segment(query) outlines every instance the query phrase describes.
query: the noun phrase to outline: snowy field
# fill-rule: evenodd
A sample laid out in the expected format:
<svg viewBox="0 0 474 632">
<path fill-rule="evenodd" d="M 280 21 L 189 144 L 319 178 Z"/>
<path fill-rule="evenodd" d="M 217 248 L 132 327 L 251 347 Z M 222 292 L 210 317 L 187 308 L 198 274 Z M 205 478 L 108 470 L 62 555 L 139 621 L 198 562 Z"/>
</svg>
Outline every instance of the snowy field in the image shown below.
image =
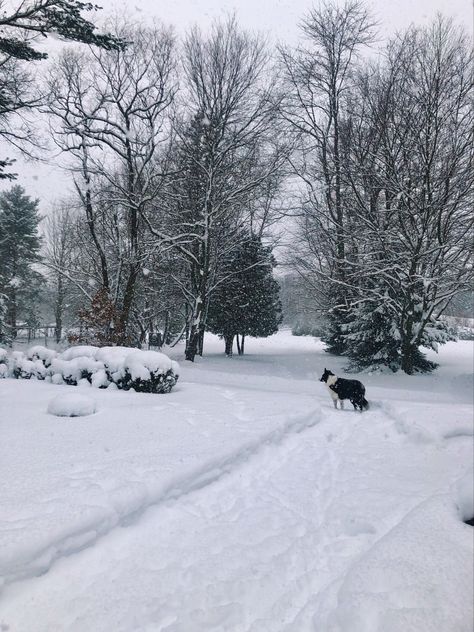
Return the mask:
<svg viewBox="0 0 474 632">
<path fill-rule="evenodd" d="M 224 358 L 222 341 L 206 337 L 206 357 L 193 364 L 182 362 L 179 382 L 169 395 L 153 395 L 7 379 L 0 381 L 0 587 L 0 631 L 8 632 L 473 632 L 473 528 L 462 521 L 473 517 L 473 428 L 472 385 L 473 347 L 471 342 L 448 343 L 439 354 L 440 367 L 431 377 L 384 374 L 362 375 L 371 409 L 363 414 L 334 409 L 324 385 L 317 381 L 325 366 L 340 374 L 344 362 L 326 355 L 320 342 L 284 331 L 266 340 L 248 340 L 246 357 Z M 52 399 L 71 390 L 94 398 L 98 412 L 79 418 L 54 417 L 46 412 Z M 173 350 L 174 359 L 181 360 L 182 350 Z"/>
</svg>

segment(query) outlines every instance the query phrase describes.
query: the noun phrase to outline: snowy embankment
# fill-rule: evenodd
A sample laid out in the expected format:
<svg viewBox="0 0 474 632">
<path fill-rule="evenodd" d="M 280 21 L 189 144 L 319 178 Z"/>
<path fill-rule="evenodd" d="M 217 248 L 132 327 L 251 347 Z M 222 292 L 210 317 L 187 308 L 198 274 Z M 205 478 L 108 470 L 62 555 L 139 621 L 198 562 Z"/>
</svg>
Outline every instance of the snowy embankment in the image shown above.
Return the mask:
<svg viewBox="0 0 474 632">
<path fill-rule="evenodd" d="M 441 632 L 471 632 L 473 529 L 462 522 L 472 511 L 472 412 L 470 382 L 472 343 L 449 344 L 440 352 L 441 369 L 433 376 L 362 375 L 372 409 L 367 413 L 334 410 L 323 385 L 316 381 L 325 365 L 337 372 L 341 364 L 322 352 L 321 344 L 283 332 L 265 341 L 248 341 L 249 357 L 228 359 L 213 354 L 194 365 L 183 365 L 180 382 L 168 396 L 76 389 L 94 395 L 98 412 L 88 417 L 65 419 L 45 414 L 49 400 L 69 387 L 30 381 L 0 381 L 1 471 L 6 484 L 1 488 L 0 565 L 5 584 L 0 600 L 0 623 L 15 631 L 58 631 L 266 632 Z"/>
</svg>

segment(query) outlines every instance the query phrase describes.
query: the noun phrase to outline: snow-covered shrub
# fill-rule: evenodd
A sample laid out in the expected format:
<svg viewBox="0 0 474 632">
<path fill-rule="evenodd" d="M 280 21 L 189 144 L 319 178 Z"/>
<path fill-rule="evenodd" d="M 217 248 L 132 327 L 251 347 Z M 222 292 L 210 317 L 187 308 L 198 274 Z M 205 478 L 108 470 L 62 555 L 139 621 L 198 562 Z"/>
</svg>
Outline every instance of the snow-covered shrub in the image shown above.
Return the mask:
<svg viewBox="0 0 474 632">
<path fill-rule="evenodd" d="M 35 379 L 44 380 L 47 374 L 46 368 L 41 360 L 31 360 L 27 358 L 23 352 L 16 351 L 12 353 L 8 361 L 8 371 L 11 376 L 17 379 Z"/>
<path fill-rule="evenodd" d="M 75 417 L 84 416 L 92 414 L 97 410 L 95 401 L 91 397 L 76 393 L 66 393 L 58 396 L 51 400 L 48 406 L 47 412 L 53 415 L 63 417 Z"/>
<path fill-rule="evenodd" d="M 92 386 L 96 388 L 107 388 L 111 383 L 108 377 L 107 373 L 105 369 L 100 369 L 92 375 L 91 382 Z"/>
<path fill-rule="evenodd" d="M 118 380 L 114 380 L 120 388 L 127 390 L 132 388 L 138 392 L 159 393 L 169 393 L 178 380 L 179 376 L 179 365 L 160 352 L 135 350 L 135 351 L 126 356 L 121 371 L 122 375 Z"/>
<path fill-rule="evenodd" d="M 104 370 L 103 362 L 97 361 L 92 357 L 88 356 L 76 356 L 73 354 L 67 354 L 68 357 L 74 356 L 70 359 L 64 359 L 64 353 L 51 362 L 50 372 L 52 376 L 60 376 L 65 383 L 69 385 L 77 385 L 81 379 L 85 379 L 92 383 L 92 376 L 99 371 Z M 59 378 L 57 377 L 52 380 L 56 383 L 60 382 Z M 69 348 L 67 351 L 71 351 Z"/>
<path fill-rule="evenodd" d="M 460 340 L 465 340 L 474 341 L 474 329 L 470 327 L 466 326 L 459 326 L 457 329 L 457 335 Z"/>
<path fill-rule="evenodd" d="M 111 386 L 127 390 L 133 388 L 139 392 L 168 393 L 177 382 L 179 375 L 179 365 L 160 352 L 144 351 L 128 347 L 106 347 L 82 346 L 72 347 L 59 354 L 42 346 L 30 348 L 26 356 L 21 352 L 13 352 L 6 362 L 1 361 L 7 357 L 6 351 L 0 355 L 0 373 L 0 377 L 10 376 L 19 379 L 45 379 L 53 384 L 84 385 L 90 384 L 97 388 L 107 388 Z"/>
<path fill-rule="evenodd" d="M 61 353 L 59 357 L 63 360 L 72 360 L 76 358 L 82 357 L 95 358 L 98 351 L 99 351 L 99 347 L 95 346 L 85 345 L 79 345 L 77 346 L 73 346 L 67 349 Z"/>
<path fill-rule="evenodd" d="M 0 348 L 0 379 L 3 378 L 7 377 L 8 373 L 7 358 L 7 352 L 4 348 Z"/>
<path fill-rule="evenodd" d="M 27 358 L 30 360 L 41 360 L 46 368 L 50 366 L 53 359 L 57 356 L 57 352 L 44 346 L 38 345 L 30 348 L 27 352 Z"/>
</svg>

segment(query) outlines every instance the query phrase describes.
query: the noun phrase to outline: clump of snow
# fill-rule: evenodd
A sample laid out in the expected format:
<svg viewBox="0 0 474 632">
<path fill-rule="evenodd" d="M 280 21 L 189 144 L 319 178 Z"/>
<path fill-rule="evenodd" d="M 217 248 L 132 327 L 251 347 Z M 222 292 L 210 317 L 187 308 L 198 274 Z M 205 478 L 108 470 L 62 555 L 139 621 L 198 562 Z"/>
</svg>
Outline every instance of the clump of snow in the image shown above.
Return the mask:
<svg viewBox="0 0 474 632">
<path fill-rule="evenodd" d="M 100 369 L 92 375 L 91 382 L 92 386 L 99 388 L 107 388 L 110 383 L 108 378 L 105 369 Z"/>
<path fill-rule="evenodd" d="M 31 360 L 27 358 L 23 352 L 15 351 L 11 355 L 8 361 L 8 373 L 15 378 L 20 379 L 35 379 L 44 380 L 47 374 L 46 368 L 41 360 Z"/>
<path fill-rule="evenodd" d="M 71 359 L 56 358 L 52 361 L 51 368 L 52 375 L 60 375 L 65 383 L 71 385 L 77 385 L 81 379 L 86 379 L 90 381 L 95 373 L 104 369 L 103 363 L 95 360 L 90 356 L 76 356 Z"/>
<path fill-rule="evenodd" d="M 7 377 L 8 373 L 7 359 L 7 355 L 8 355 L 6 350 L 0 347 L 0 379 L 3 378 Z"/>
<path fill-rule="evenodd" d="M 50 414 L 62 417 L 77 417 L 90 415 L 96 412 L 97 409 L 95 401 L 90 397 L 76 393 L 68 393 L 57 396 L 51 400 L 46 411 Z"/>
<path fill-rule="evenodd" d="M 103 362 L 110 374 L 120 371 L 123 367 L 124 359 L 130 354 L 138 351 L 136 348 L 119 346 L 115 347 L 107 346 L 99 349 L 95 357 L 96 360 Z"/>
<path fill-rule="evenodd" d="M 464 521 L 474 519 L 474 470 L 470 469 L 456 484 L 454 488 L 456 503 L 459 510 L 461 519 Z"/>
<path fill-rule="evenodd" d="M 40 345 L 37 345 L 30 348 L 27 353 L 27 358 L 30 360 L 41 360 L 45 367 L 49 367 L 52 361 L 57 355 L 56 351 Z"/>
<path fill-rule="evenodd" d="M 445 495 L 435 495 L 418 506 L 403 519 L 386 535 L 379 540 L 366 554 L 361 556 L 345 576 L 337 596 L 337 607 L 330 618 L 330 629 L 336 632 L 366 632 L 370 630 L 388 632 L 400 632 L 404 630 L 423 632 L 434 630 L 467 630 L 466 623 L 473 618 L 472 597 L 472 536 L 461 523 L 457 522 L 451 499 Z"/>
<path fill-rule="evenodd" d="M 95 358 L 98 351 L 99 351 L 99 347 L 94 346 L 82 345 L 78 345 L 69 348 L 60 354 L 60 358 L 68 361 L 76 358 L 83 357 Z"/>
</svg>

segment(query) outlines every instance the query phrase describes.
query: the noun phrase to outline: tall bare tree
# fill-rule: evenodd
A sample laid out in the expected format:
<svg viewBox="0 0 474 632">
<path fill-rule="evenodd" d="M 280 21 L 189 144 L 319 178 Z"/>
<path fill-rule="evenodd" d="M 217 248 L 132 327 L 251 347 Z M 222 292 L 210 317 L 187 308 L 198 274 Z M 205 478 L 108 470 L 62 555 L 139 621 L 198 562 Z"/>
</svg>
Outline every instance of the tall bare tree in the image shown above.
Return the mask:
<svg viewBox="0 0 474 632">
<path fill-rule="evenodd" d="M 178 251 L 189 267 L 189 282 L 181 283 L 190 307 L 190 330 L 185 357 L 192 362 L 202 342 L 210 295 L 218 273 L 219 261 L 244 222 L 249 220 L 253 194 L 277 171 L 281 162 L 281 149 L 272 141 L 271 132 L 275 130 L 275 112 L 271 92 L 271 78 L 268 55 L 261 39 L 239 30 L 235 18 L 214 24 L 208 37 L 195 27 L 185 40 L 183 64 L 186 82 L 183 92 L 182 115 L 176 124 L 179 146 L 176 159 L 181 177 L 174 181 L 169 191 L 168 215 L 174 227 L 168 238 L 176 241 Z M 155 228 L 155 221 L 151 215 L 148 224 L 154 235 L 163 240 L 163 233 Z"/>
<path fill-rule="evenodd" d="M 358 0 L 349 0 L 342 7 L 330 2 L 324 2 L 309 12 L 301 24 L 306 43 L 293 50 L 280 46 L 284 96 L 280 112 L 299 139 L 298 150 L 294 155 L 292 163 L 296 174 L 302 180 L 304 192 L 301 201 L 303 213 L 302 230 L 306 237 L 305 242 L 313 256 L 309 257 L 305 251 L 296 261 L 304 275 L 309 264 L 313 272 L 325 278 L 327 291 L 324 309 L 339 307 L 346 308 L 349 297 L 347 281 L 347 243 L 351 233 L 348 223 L 344 192 L 341 149 L 346 97 L 352 86 L 355 66 L 358 55 L 374 39 L 374 24 L 364 4 Z M 341 351 L 341 338 L 337 327 L 329 346 L 336 352 Z M 340 311 L 335 318 L 340 319 Z"/>
<path fill-rule="evenodd" d="M 174 62 L 174 39 L 170 30 L 160 27 L 115 27 L 116 36 L 129 42 L 125 49 L 107 51 L 90 49 L 88 53 L 69 52 L 65 54 L 51 76 L 48 87 L 50 94 L 48 108 L 55 120 L 56 141 L 73 159 L 71 164 L 77 191 L 82 201 L 90 233 L 100 262 L 101 286 L 116 305 L 119 316 L 115 325 L 115 334 L 126 340 L 136 285 L 143 262 L 144 253 L 141 246 L 142 218 L 146 208 L 154 199 L 161 184 L 161 177 L 156 163 L 161 147 L 169 132 L 167 113 L 175 95 Z M 105 219 L 116 238 L 113 258 L 108 257 L 107 245 L 99 233 L 99 226 Z"/>
<path fill-rule="evenodd" d="M 380 342 L 391 347 L 391 364 L 408 372 L 432 368 L 418 352 L 421 345 L 435 347 L 446 338 L 438 319 L 454 297 L 468 288 L 472 275 L 469 264 L 472 248 L 474 163 L 474 131 L 472 53 L 467 36 L 450 21 L 439 17 L 429 28 L 410 28 L 390 43 L 385 64 L 362 77 L 360 91 L 355 95 L 351 131 L 348 135 L 347 171 L 352 193 L 352 208 L 357 217 L 359 247 L 365 255 L 353 272 L 364 295 L 359 296 L 357 316 L 350 328 L 352 340 L 375 339 L 374 313 L 380 330 L 384 326 L 388 333 L 379 335 Z M 361 344 L 353 345 L 359 355 L 388 353 L 375 345 Z"/>
</svg>

